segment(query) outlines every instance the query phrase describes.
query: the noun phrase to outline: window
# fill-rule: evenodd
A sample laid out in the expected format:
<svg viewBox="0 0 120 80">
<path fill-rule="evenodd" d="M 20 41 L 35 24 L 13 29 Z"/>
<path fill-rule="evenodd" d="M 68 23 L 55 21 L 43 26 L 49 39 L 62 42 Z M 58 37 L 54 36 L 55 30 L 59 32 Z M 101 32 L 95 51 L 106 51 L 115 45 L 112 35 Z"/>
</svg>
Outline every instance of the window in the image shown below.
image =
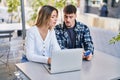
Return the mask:
<svg viewBox="0 0 120 80">
<path fill-rule="evenodd" d="M 100 0 L 89 0 L 88 5 L 94 7 L 99 7 L 101 2 L 103 1 Z"/>
</svg>

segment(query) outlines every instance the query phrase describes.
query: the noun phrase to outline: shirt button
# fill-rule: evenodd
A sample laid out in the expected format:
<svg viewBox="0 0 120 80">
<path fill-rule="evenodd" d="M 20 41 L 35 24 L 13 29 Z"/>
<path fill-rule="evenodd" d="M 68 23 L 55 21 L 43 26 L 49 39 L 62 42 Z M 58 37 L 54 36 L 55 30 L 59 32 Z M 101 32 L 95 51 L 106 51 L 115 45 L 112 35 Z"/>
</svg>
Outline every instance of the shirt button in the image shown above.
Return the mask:
<svg viewBox="0 0 120 80">
<path fill-rule="evenodd" d="M 43 53 L 45 53 L 45 50 L 43 50 Z"/>
</svg>

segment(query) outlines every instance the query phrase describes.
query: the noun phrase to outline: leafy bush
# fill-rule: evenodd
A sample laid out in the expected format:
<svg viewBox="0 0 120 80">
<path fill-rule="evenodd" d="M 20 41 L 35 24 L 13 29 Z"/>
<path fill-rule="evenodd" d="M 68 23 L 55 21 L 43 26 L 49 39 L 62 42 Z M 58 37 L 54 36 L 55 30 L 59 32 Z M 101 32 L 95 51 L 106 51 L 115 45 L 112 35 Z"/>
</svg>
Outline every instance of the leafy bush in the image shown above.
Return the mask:
<svg viewBox="0 0 120 80">
<path fill-rule="evenodd" d="M 66 0 L 33 0 L 32 5 L 33 12 L 35 12 L 31 15 L 31 19 L 27 22 L 31 25 L 30 26 L 34 25 L 30 23 L 32 22 L 33 23 L 34 23 L 37 16 L 37 12 L 39 7 L 45 5 L 49 4 L 59 9 L 61 9 L 65 6 L 66 2 Z M 75 6 L 75 4 L 74 0 L 70 0 L 71 4 L 74 4 Z"/>
<path fill-rule="evenodd" d="M 120 41 L 120 31 L 119 34 L 111 39 L 110 42 L 112 44 L 116 42 Z"/>
</svg>

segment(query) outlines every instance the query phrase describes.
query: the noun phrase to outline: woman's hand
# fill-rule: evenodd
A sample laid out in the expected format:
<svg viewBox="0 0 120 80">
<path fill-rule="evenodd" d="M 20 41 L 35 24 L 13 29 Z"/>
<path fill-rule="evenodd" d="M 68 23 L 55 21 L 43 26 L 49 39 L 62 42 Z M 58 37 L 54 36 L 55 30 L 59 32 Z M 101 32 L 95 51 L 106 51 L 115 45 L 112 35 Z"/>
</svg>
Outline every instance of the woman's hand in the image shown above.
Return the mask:
<svg viewBox="0 0 120 80">
<path fill-rule="evenodd" d="M 48 58 L 48 64 L 51 64 L 51 58 Z"/>
</svg>

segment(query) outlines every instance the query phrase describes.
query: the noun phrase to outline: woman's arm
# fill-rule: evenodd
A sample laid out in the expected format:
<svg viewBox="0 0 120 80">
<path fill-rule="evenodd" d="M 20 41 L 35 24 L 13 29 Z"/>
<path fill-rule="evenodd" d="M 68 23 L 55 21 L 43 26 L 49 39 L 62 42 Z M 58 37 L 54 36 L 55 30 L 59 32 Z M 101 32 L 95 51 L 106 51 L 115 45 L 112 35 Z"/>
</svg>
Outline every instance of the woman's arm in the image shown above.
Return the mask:
<svg viewBox="0 0 120 80">
<path fill-rule="evenodd" d="M 36 34 L 33 34 L 36 32 L 34 30 L 34 33 L 31 31 L 27 31 L 26 40 L 26 55 L 28 59 L 28 60 L 36 62 L 47 63 L 48 63 L 48 57 L 41 55 L 41 52 L 39 56 L 37 53 L 34 52 L 36 52 L 35 49 L 36 51 L 35 47 L 37 43 L 35 43 L 36 41 L 35 42 L 35 37 L 39 37 L 34 35 Z"/>
</svg>

